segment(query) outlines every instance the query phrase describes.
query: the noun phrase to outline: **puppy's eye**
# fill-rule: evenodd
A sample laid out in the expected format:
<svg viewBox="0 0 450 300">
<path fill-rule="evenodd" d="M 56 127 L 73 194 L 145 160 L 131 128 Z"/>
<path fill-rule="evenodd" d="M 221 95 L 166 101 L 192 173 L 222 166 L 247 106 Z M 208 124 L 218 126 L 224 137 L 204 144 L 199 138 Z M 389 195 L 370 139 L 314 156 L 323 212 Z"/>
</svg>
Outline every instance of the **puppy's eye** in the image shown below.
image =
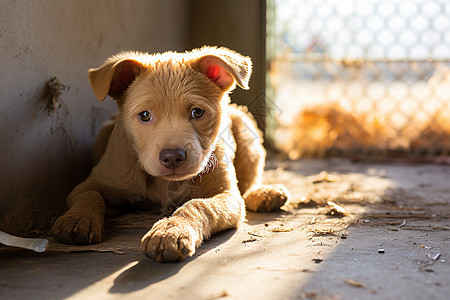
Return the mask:
<svg viewBox="0 0 450 300">
<path fill-rule="evenodd" d="M 197 119 L 202 117 L 205 111 L 199 108 L 194 108 L 191 112 L 191 116 L 193 119 Z"/>
<path fill-rule="evenodd" d="M 152 120 L 152 118 L 151 114 L 147 111 L 143 111 L 139 113 L 138 116 L 139 119 L 144 122 L 147 122 Z"/>
</svg>

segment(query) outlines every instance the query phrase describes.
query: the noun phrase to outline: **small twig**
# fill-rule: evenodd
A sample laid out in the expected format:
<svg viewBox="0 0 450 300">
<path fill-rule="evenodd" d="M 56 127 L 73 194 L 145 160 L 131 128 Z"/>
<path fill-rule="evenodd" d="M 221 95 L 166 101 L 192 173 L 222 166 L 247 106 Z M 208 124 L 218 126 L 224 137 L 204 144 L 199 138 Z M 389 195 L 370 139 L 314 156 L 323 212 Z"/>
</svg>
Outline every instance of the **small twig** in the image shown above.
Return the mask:
<svg viewBox="0 0 450 300">
<path fill-rule="evenodd" d="M 259 237 L 264 237 L 262 235 L 250 232 L 248 232 L 249 235 Z"/>
<path fill-rule="evenodd" d="M 273 232 L 290 232 L 294 230 L 294 228 L 290 227 L 276 227 L 270 230 Z"/>
<path fill-rule="evenodd" d="M 251 242 L 258 241 L 258 239 L 254 238 L 250 238 L 242 241 L 243 244 Z"/>
</svg>

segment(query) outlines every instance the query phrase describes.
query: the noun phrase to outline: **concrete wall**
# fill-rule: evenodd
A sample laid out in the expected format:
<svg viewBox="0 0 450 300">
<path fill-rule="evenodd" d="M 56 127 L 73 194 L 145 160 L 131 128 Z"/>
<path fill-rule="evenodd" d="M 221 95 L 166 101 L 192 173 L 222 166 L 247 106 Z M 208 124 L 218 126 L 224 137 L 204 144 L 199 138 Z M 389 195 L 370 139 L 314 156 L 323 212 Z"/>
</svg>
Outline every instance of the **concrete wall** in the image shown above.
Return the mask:
<svg viewBox="0 0 450 300">
<path fill-rule="evenodd" d="M 109 56 L 123 50 L 135 49 L 149 52 L 171 50 L 185 50 L 187 46 L 188 2 L 175 0 L 140 1 L 136 0 L 74 0 L 68 1 L 52 0 L 38 1 L 0 0 L 0 141 L 1 145 L 0 166 L 0 230 L 16 233 L 42 228 L 64 204 L 67 193 L 88 174 L 91 163 L 91 151 L 94 138 L 101 124 L 117 109 L 111 99 L 99 104 L 90 89 L 87 74 L 88 68 L 98 66 Z M 51 96 L 46 92 L 45 85 L 53 76 L 68 88 L 59 87 L 60 97 L 56 97 L 61 106 L 50 112 L 45 109 Z"/>
</svg>

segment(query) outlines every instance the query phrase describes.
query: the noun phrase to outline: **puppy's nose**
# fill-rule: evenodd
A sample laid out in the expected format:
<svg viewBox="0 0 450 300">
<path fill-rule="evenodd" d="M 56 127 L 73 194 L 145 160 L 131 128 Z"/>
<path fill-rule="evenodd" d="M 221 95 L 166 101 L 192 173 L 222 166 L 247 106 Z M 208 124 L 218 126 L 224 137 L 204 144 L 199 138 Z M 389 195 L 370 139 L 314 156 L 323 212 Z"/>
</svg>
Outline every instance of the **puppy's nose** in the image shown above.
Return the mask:
<svg viewBox="0 0 450 300">
<path fill-rule="evenodd" d="M 180 149 L 165 149 L 160 152 L 159 157 L 160 161 L 164 167 L 168 168 L 169 169 L 175 169 L 179 167 L 184 161 L 186 157 L 186 153 L 184 150 Z"/>
</svg>

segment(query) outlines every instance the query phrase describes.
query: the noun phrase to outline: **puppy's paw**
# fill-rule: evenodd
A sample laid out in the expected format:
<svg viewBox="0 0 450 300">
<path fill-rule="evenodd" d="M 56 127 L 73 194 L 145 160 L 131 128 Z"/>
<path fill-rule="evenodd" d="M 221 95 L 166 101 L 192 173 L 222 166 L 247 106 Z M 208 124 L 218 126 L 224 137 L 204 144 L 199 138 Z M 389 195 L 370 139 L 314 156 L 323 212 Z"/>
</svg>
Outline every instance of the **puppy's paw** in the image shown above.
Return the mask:
<svg viewBox="0 0 450 300">
<path fill-rule="evenodd" d="M 145 234 L 141 241 L 141 249 L 146 256 L 153 259 L 158 262 L 170 262 L 180 260 L 192 255 L 195 253 L 196 245 L 201 242 L 198 233 L 188 221 L 179 217 L 171 217 L 162 219 L 155 223 L 150 231 Z"/>
<path fill-rule="evenodd" d="M 290 197 L 289 191 L 284 185 L 280 184 L 276 184 L 272 185 L 262 185 L 253 187 L 244 194 L 243 198 L 244 198 L 247 210 L 258 212 L 267 212 L 274 211 L 278 209 L 286 203 Z"/>
<path fill-rule="evenodd" d="M 104 218 L 100 216 L 96 216 L 95 214 L 78 214 L 68 211 L 68 212 L 56 220 L 51 230 L 51 235 L 63 243 L 74 245 L 82 245 L 93 244 L 101 242 L 102 240 L 104 229 Z"/>
</svg>

